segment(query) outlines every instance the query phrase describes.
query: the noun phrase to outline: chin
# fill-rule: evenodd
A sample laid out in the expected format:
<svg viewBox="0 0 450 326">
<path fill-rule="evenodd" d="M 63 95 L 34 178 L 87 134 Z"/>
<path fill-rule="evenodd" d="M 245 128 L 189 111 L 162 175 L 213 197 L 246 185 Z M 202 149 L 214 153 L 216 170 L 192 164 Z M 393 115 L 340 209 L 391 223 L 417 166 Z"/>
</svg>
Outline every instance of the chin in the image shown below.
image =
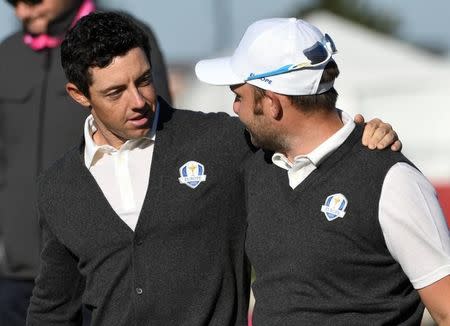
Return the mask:
<svg viewBox="0 0 450 326">
<path fill-rule="evenodd" d="M 47 23 L 41 22 L 33 22 L 25 25 L 25 29 L 28 33 L 38 35 L 38 34 L 42 34 L 47 32 Z"/>
<path fill-rule="evenodd" d="M 141 138 L 148 135 L 150 131 L 149 129 L 140 129 L 128 135 L 129 136 L 128 139 L 136 139 Z"/>
</svg>

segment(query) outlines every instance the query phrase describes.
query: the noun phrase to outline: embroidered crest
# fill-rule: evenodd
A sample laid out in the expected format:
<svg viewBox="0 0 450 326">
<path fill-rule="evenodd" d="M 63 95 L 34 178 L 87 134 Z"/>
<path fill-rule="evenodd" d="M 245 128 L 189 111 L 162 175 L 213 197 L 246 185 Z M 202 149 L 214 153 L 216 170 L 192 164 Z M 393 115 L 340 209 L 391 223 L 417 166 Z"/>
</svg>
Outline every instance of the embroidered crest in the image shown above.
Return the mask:
<svg viewBox="0 0 450 326">
<path fill-rule="evenodd" d="M 179 170 L 180 174 L 179 180 L 180 184 L 185 184 L 194 190 L 201 182 L 206 181 L 205 169 L 202 164 L 195 161 L 190 161 L 181 166 Z"/>
<path fill-rule="evenodd" d="M 328 196 L 326 200 L 324 205 L 322 205 L 321 210 L 325 215 L 328 221 L 331 221 L 339 217 L 343 218 L 345 214 L 345 209 L 348 203 L 348 201 L 344 195 L 339 193 L 340 194 L 335 194 Z"/>
</svg>

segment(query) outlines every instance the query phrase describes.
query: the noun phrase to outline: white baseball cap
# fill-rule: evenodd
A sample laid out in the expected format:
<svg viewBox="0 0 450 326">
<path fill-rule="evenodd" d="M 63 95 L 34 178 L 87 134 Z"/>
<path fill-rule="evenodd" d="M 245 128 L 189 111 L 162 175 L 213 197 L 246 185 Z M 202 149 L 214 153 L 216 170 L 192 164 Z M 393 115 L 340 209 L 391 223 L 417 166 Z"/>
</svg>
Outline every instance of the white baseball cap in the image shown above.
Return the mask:
<svg viewBox="0 0 450 326">
<path fill-rule="evenodd" d="M 233 85 L 247 83 L 285 95 L 306 95 L 319 94 L 328 90 L 333 86 L 333 82 L 320 84 L 323 70 L 332 57 L 337 51 L 333 41 L 328 34 L 324 34 L 316 27 L 302 20 L 294 18 L 273 18 L 258 21 L 249 26 L 232 56 L 199 61 L 196 65 L 195 70 L 197 76 L 201 81 L 215 85 Z"/>
</svg>

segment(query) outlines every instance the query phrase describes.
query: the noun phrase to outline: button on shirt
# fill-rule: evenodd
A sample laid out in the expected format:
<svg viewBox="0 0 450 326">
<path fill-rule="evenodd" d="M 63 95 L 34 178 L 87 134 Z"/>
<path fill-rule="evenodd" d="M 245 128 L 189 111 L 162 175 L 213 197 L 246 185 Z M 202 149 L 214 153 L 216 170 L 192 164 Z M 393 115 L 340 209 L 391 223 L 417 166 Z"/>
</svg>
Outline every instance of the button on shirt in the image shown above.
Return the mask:
<svg viewBox="0 0 450 326">
<path fill-rule="evenodd" d="M 400 162 L 391 167 L 385 178 L 380 196 L 378 218 L 387 247 L 394 259 L 399 262 L 414 287 L 419 289 L 427 286 L 450 274 L 450 237 L 445 218 L 438 202 L 434 188 L 422 174 L 409 164 Z M 344 126 L 309 154 L 297 156 L 292 164 L 282 153 L 275 153 L 272 157 L 272 162 L 277 166 L 287 171 L 290 186 L 293 190 L 314 171 L 321 162 L 340 146 L 344 143 L 355 127 L 353 120 L 348 114 L 342 111 L 342 118 Z M 405 200 L 397 200 L 400 193 Z"/>
<path fill-rule="evenodd" d="M 130 229 L 135 230 L 146 193 L 148 185 L 156 132 L 159 110 L 159 104 L 157 107 L 152 126 L 148 136 L 137 139 L 132 139 L 127 141 L 118 149 L 108 145 L 96 145 L 93 139 L 93 134 L 97 131 L 92 114 L 86 118 L 84 129 L 85 145 L 84 155 L 85 164 L 96 181 L 110 205 L 116 213 Z"/>
</svg>

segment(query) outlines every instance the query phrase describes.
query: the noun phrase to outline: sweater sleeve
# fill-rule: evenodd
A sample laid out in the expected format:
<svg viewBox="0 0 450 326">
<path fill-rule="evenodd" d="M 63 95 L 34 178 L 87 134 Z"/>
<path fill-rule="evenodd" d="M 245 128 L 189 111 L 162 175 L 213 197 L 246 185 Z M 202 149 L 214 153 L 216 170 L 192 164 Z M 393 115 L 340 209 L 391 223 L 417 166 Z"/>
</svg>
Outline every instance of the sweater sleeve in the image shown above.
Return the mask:
<svg viewBox="0 0 450 326">
<path fill-rule="evenodd" d="M 35 284 L 28 311 L 27 321 L 26 326 L 63 326 L 81 326 L 82 322 L 81 307 L 81 298 L 85 285 L 84 277 L 78 272 L 77 265 L 77 259 L 53 234 L 45 220 L 45 218 L 40 212 L 40 222 L 42 233 L 42 242 L 43 246 L 41 256 L 39 273 L 36 279 Z"/>
</svg>

